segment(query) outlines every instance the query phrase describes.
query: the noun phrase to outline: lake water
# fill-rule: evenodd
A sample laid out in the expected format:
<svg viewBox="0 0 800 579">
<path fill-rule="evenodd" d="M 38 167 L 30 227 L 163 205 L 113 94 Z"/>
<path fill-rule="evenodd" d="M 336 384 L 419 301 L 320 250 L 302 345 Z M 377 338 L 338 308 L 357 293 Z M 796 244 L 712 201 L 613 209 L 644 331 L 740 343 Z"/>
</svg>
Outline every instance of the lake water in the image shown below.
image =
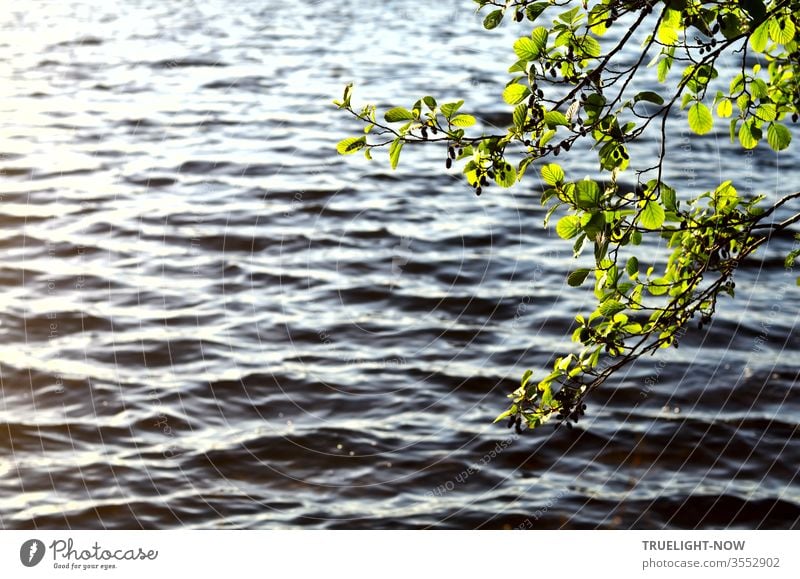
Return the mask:
<svg viewBox="0 0 800 579">
<path fill-rule="evenodd" d="M 712 327 L 688 332 L 680 347 L 643 360 L 590 399 L 586 420 L 571 431 L 547 427 L 520 437 L 492 422 L 526 368 L 546 368 L 555 352 L 569 346 L 568 330 L 575 313 L 590 308 L 591 294 L 565 285 L 572 249 L 543 228 L 537 175 L 510 191 L 489 190 L 479 198 L 444 165 L 445 150 L 406 147 L 400 169 L 391 172 L 386 159 L 338 158 L 334 143 L 361 128 L 331 105 L 347 82 L 356 81 L 355 101 L 407 106 L 422 94 L 466 98 L 465 109 L 492 124 L 511 111 L 500 98 L 517 26 L 485 32 L 468 1 L 370 3 L 351 0 L 308 2 L 30 2 L 13 4 L 0 15 L 0 228 L 2 303 L 0 323 L 0 528 L 719 528 L 800 527 L 799 289 L 781 263 L 792 238 L 780 237 L 737 275 L 737 300 L 724 302 Z M 798 145 L 778 156 L 762 148 L 747 157 L 728 145 L 726 127 L 712 137 L 684 139 L 670 152 L 667 179 L 681 190 L 702 190 L 728 177 L 773 199 L 798 188 Z M 569 173 L 594 174 L 591 156 L 574 155 L 563 160 Z"/>
</svg>

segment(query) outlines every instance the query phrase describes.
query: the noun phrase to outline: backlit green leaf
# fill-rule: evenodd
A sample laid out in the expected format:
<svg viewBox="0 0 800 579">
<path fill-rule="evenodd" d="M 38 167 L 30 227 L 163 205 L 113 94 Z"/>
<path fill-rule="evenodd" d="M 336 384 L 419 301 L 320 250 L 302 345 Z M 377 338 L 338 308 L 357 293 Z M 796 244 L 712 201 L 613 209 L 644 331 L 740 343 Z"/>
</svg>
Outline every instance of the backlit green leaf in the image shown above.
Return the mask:
<svg viewBox="0 0 800 579">
<path fill-rule="evenodd" d="M 580 220 L 578 216 L 572 215 L 568 215 L 560 219 L 557 224 L 556 227 L 557 234 L 563 239 L 570 239 L 576 236 L 580 231 Z"/>
<path fill-rule="evenodd" d="M 517 174 L 514 166 L 507 162 L 501 162 L 499 165 L 495 167 L 495 182 L 502 187 L 506 188 L 512 186 L 516 181 Z"/>
<path fill-rule="evenodd" d="M 618 301 L 613 299 L 608 299 L 601 304 L 599 309 L 600 313 L 607 317 L 612 317 L 616 314 L 626 309 L 626 306 Z"/>
<path fill-rule="evenodd" d="M 780 151 L 786 149 L 791 142 L 791 133 L 788 128 L 781 124 L 776 122 L 770 122 L 767 133 L 767 140 L 771 148 L 776 151 Z"/>
<path fill-rule="evenodd" d="M 750 37 L 749 43 L 755 52 L 763 53 L 769 39 L 769 26 L 768 22 L 764 22 L 754 30 Z"/>
<path fill-rule="evenodd" d="M 385 113 L 384 117 L 387 122 L 396 122 L 406 120 L 413 120 L 415 117 L 412 112 L 402 107 L 396 107 L 389 110 Z"/>
<path fill-rule="evenodd" d="M 688 115 L 689 126 L 692 131 L 700 135 L 710 132 L 713 126 L 713 118 L 711 113 L 707 106 L 702 103 L 698 102 L 689 108 Z"/>
<path fill-rule="evenodd" d="M 577 197 L 576 201 L 578 206 L 582 208 L 598 208 L 601 195 L 601 191 L 599 186 L 595 181 L 587 180 L 583 180 L 578 182 L 577 183 Z"/>
<path fill-rule="evenodd" d="M 769 36 L 774 42 L 785 45 L 790 43 L 794 39 L 795 33 L 795 27 L 790 18 L 774 18 L 769 20 Z"/>
<path fill-rule="evenodd" d="M 460 101 L 449 103 L 443 104 L 440 108 L 440 110 L 445 117 L 449 118 L 463 105 L 464 101 L 460 99 Z"/>
<path fill-rule="evenodd" d="M 352 154 L 358 151 L 366 145 L 366 139 L 365 135 L 360 137 L 352 137 L 341 140 L 336 147 L 337 152 L 341 155 L 345 155 Z"/>
<path fill-rule="evenodd" d="M 740 143 L 745 149 L 752 149 L 756 147 L 761 137 L 761 130 L 753 126 L 753 119 L 749 119 L 741 124 L 738 135 Z"/>
<path fill-rule="evenodd" d="M 530 90 L 528 87 L 518 83 L 513 83 L 505 88 L 503 92 L 503 98 L 505 102 L 511 105 L 516 105 L 526 98 L 530 94 Z"/>
<path fill-rule="evenodd" d="M 531 37 L 540 54 L 546 49 L 548 33 L 548 29 L 542 26 L 535 28 L 532 32 Z"/>
<path fill-rule="evenodd" d="M 404 140 L 399 138 L 393 141 L 390 146 L 389 151 L 390 162 L 392 169 L 396 168 L 398 164 L 401 151 L 404 144 Z"/>
<path fill-rule="evenodd" d="M 540 48 L 531 37 L 521 37 L 514 43 L 513 48 L 518 57 L 522 60 L 528 61 L 536 59 L 540 52 Z"/>
<path fill-rule="evenodd" d="M 733 111 L 732 104 L 731 100 L 727 98 L 723 98 L 717 106 L 717 115 L 721 118 L 727 118 L 731 116 Z"/>
<path fill-rule="evenodd" d="M 460 127 L 468 127 L 473 126 L 476 122 L 475 117 L 471 115 L 462 114 L 454 117 L 450 119 L 450 123 L 455 126 Z"/>
<path fill-rule="evenodd" d="M 542 167 L 541 174 L 544 181 L 549 185 L 553 186 L 563 181 L 565 177 L 563 169 L 558 164 L 547 164 Z"/>
<path fill-rule="evenodd" d="M 640 216 L 640 222 L 643 227 L 653 230 L 661 228 L 662 225 L 665 219 L 665 211 L 656 201 L 648 200 L 644 202 Z"/>
</svg>

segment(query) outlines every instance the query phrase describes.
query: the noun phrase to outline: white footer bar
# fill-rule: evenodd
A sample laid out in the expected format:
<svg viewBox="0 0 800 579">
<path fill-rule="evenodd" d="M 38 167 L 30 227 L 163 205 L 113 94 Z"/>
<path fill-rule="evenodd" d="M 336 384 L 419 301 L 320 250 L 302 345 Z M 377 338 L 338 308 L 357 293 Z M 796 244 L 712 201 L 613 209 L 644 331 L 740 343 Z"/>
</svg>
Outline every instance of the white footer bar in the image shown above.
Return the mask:
<svg viewBox="0 0 800 579">
<path fill-rule="evenodd" d="M 768 578 L 800 577 L 799 533 L 792 531 L 340 531 L 4 531 L 0 533 L 0 577 L 106 577 L 110 579 L 180 576 L 239 578 L 248 577 L 370 578 L 393 579 L 452 577 L 458 579 L 535 576 L 557 573 L 565 577 L 639 577 L 681 577 Z"/>
</svg>

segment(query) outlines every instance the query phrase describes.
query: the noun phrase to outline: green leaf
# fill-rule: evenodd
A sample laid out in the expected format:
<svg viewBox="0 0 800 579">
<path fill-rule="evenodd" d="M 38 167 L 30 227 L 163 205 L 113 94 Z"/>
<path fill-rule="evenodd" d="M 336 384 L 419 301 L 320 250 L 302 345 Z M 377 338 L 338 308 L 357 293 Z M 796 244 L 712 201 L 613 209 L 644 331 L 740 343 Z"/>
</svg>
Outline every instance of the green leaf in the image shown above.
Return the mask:
<svg viewBox="0 0 800 579">
<path fill-rule="evenodd" d="M 768 143 L 773 150 L 778 151 L 786 149 L 791 142 L 791 133 L 788 128 L 781 124 L 776 122 L 770 122 L 767 133 L 767 139 Z"/>
<path fill-rule="evenodd" d="M 626 272 L 632 277 L 638 273 L 639 265 L 638 260 L 635 256 L 631 256 L 628 260 L 626 264 Z"/>
<path fill-rule="evenodd" d="M 610 10 L 607 5 L 601 4 L 596 4 L 591 10 L 588 18 L 589 28 L 594 35 L 603 36 L 607 31 L 606 21 L 608 20 Z"/>
<path fill-rule="evenodd" d="M 715 189 L 714 194 L 715 205 L 719 211 L 726 211 L 735 206 L 738 200 L 738 195 L 736 190 L 731 181 L 727 180 L 722 183 Z"/>
<path fill-rule="evenodd" d="M 503 18 L 503 10 L 498 9 L 491 12 L 484 18 L 483 25 L 485 29 L 490 30 L 496 28 L 501 22 Z"/>
<path fill-rule="evenodd" d="M 523 73 L 527 74 L 527 61 L 523 60 L 518 60 L 509 67 L 508 71 L 510 74 L 517 73 Z"/>
<path fill-rule="evenodd" d="M 648 290 L 651 294 L 656 296 L 665 294 L 669 290 L 671 283 L 667 279 L 663 278 L 655 278 L 648 286 Z"/>
<path fill-rule="evenodd" d="M 536 59 L 540 53 L 540 48 L 531 37 L 521 37 L 514 43 L 513 48 L 518 57 L 522 60 L 528 61 Z"/>
<path fill-rule="evenodd" d="M 366 139 L 365 135 L 360 137 L 352 137 L 341 140 L 336 147 L 337 152 L 341 155 L 346 155 L 355 153 L 366 146 Z"/>
<path fill-rule="evenodd" d="M 542 177 L 546 184 L 554 186 L 564 181 L 565 175 L 563 170 L 558 164 L 547 164 L 542 167 L 541 172 Z"/>
<path fill-rule="evenodd" d="M 601 47 L 598 41 L 590 36 L 586 35 L 576 40 L 576 43 L 583 55 L 587 57 L 596 58 L 600 56 L 601 52 Z"/>
<path fill-rule="evenodd" d="M 387 122 L 395 122 L 407 120 L 414 120 L 415 118 L 414 114 L 410 111 L 402 107 L 396 107 L 389 110 L 385 113 L 384 117 Z"/>
<path fill-rule="evenodd" d="M 507 188 L 512 186 L 516 181 L 516 170 L 514 166 L 507 162 L 502 162 L 495 166 L 495 182 L 502 187 Z"/>
<path fill-rule="evenodd" d="M 577 187 L 576 204 L 580 207 L 585 209 L 598 208 L 601 196 L 601 191 L 599 186 L 595 181 L 587 180 L 578 181 L 576 187 Z"/>
<path fill-rule="evenodd" d="M 463 169 L 463 173 L 467 181 L 470 185 L 474 186 L 478 181 L 477 165 L 474 160 L 470 160 L 470 161 L 466 163 Z"/>
<path fill-rule="evenodd" d="M 526 98 L 531 93 L 528 87 L 518 83 L 513 83 L 505 88 L 503 92 L 503 98 L 505 102 L 511 105 L 516 105 Z"/>
<path fill-rule="evenodd" d="M 657 93 L 652 91 L 643 91 L 636 94 L 634 98 L 634 103 L 644 101 L 652 103 L 658 105 L 663 105 L 664 101 L 663 97 Z"/>
<path fill-rule="evenodd" d="M 524 157 L 520 162 L 517 169 L 517 180 L 521 180 L 526 171 L 528 166 L 534 161 L 534 157 Z"/>
<path fill-rule="evenodd" d="M 462 127 L 468 127 L 473 126 L 476 122 L 475 116 L 465 114 L 461 114 L 454 117 L 450 119 L 450 123 L 455 126 Z"/>
<path fill-rule="evenodd" d="M 539 147 L 543 147 L 555 136 L 557 132 L 556 130 L 549 129 L 543 133 L 538 142 Z"/>
<path fill-rule="evenodd" d="M 435 99 L 431 96 L 425 96 L 422 100 L 431 111 L 435 109 L 437 104 Z"/>
<path fill-rule="evenodd" d="M 513 113 L 513 123 L 516 128 L 521 130 L 524 126 L 527 116 L 528 109 L 527 104 L 521 102 L 515 109 Z"/>
<path fill-rule="evenodd" d="M 399 161 L 400 153 L 404 144 L 404 140 L 400 138 L 396 138 L 391 144 L 389 149 L 390 163 L 393 170 L 397 167 Z"/>
<path fill-rule="evenodd" d="M 640 216 L 640 222 L 644 228 L 653 230 L 661 228 L 662 225 L 665 219 L 665 214 L 664 210 L 656 201 L 646 200 L 644 203 Z"/>
<path fill-rule="evenodd" d="M 572 287 L 577 287 L 581 285 L 585 280 L 588 275 L 591 271 L 590 269 L 585 269 L 581 268 L 583 269 L 578 269 L 570 273 L 567 279 L 568 285 Z"/>
<path fill-rule="evenodd" d="M 532 32 L 531 37 L 534 43 L 537 48 L 539 53 L 543 52 L 546 49 L 548 33 L 548 29 L 542 26 L 535 28 Z"/>
<path fill-rule="evenodd" d="M 570 239 L 576 236 L 580 231 L 580 217 L 573 215 L 568 215 L 560 219 L 557 224 L 556 227 L 557 234 L 563 239 Z"/>
<path fill-rule="evenodd" d="M 689 109 L 688 114 L 689 128 L 697 134 L 702 135 L 710 132 L 713 126 L 713 118 L 711 113 L 707 106 L 702 103 L 697 102 Z"/>
<path fill-rule="evenodd" d="M 667 211 L 673 212 L 677 212 L 677 201 L 676 194 L 675 190 L 661 183 L 661 196 L 664 207 Z"/>
<path fill-rule="evenodd" d="M 521 378 L 521 388 L 525 388 L 531 377 L 533 373 L 531 369 L 527 369 Z"/>
<path fill-rule="evenodd" d="M 608 299 L 601 304 L 599 310 L 601 314 L 607 317 L 612 317 L 616 314 L 625 310 L 626 306 L 618 301 L 613 299 Z"/>
<path fill-rule="evenodd" d="M 596 119 L 602 111 L 606 103 L 606 99 L 601 95 L 597 93 L 590 93 L 587 97 L 583 105 L 583 107 L 590 119 Z"/>
<path fill-rule="evenodd" d="M 760 99 L 766 97 L 768 93 L 768 87 L 766 83 L 763 79 L 757 78 L 752 81 L 750 85 L 750 89 L 751 95 L 754 99 Z"/>
<path fill-rule="evenodd" d="M 569 122 L 564 114 L 558 111 L 549 111 L 544 114 L 544 121 L 547 126 L 552 129 L 557 126 L 568 126 Z"/>
<path fill-rule="evenodd" d="M 755 148 L 762 135 L 760 129 L 753 126 L 753 119 L 751 118 L 746 121 L 740 126 L 738 135 L 741 146 L 747 150 Z"/>
<path fill-rule="evenodd" d="M 774 42 L 785 45 L 791 43 L 795 35 L 795 27 L 790 18 L 774 18 L 769 20 L 769 36 Z"/>
<path fill-rule="evenodd" d="M 727 118 L 731 116 L 733 111 L 732 104 L 731 100 L 727 98 L 723 98 L 717 106 L 717 115 L 721 118 Z"/>
<path fill-rule="evenodd" d="M 765 51 L 767 43 L 769 39 L 769 27 L 768 22 L 764 22 L 753 31 L 749 40 L 750 45 L 754 51 L 761 53 Z"/>
<path fill-rule="evenodd" d="M 733 118 L 730 122 L 729 130 L 730 134 L 730 139 L 731 143 L 733 143 L 735 139 L 736 135 L 736 129 L 737 125 L 740 120 L 739 118 Z"/>
<path fill-rule="evenodd" d="M 538 17 L 550 4 L 549 2 L 537 2 L 527 6 L 526 11 L 526 15 L 529 21 L 535 21 Z"/>
<path fill-rule="evenodd" d="M 668 73 L 671 68 L 672 62 L 672 57 L 667 57 L 659 61 L 657 68 L 657 78 L 660 83 L 663 83 L 666 79 Z"/>
<path fill-rule="evenodd" d="M 668 8 L 665 12 L 657 32 L 657 37 L 658 41 L 665 45 L 672 45 L 676 43 L 679 37 L 680 19 L 680 13 L 679 11 Z"/>
<path fill-rule="evenodd" d="M 776 106 L 771 103 L 763 103 L 757 107 L 756 114 L 761 120 L 767 122 L 776 120 L 777 115 Z"/>
<path fill-rule="evenodd" d="M 595 213 L 584 213 L 581 220 L 582 227 L 590 240 L 595 241 L 597 240 L 597 236 L 604 232 L 606 226 L 605 215 L 600 212 Z"/>
<path fill-rule="evenodd" d="M 443 104 L 440 108 L 441 113 L 448 119 L 453 116 L 463 104 L 465 102 L 462 100 L 450 103 Z"/>
<path fill-rule="evenodd" d="M 731 40 L 735 38 L 740 34 L 742 23 L 739 18 L 735 13 L 730 12 L 728 13 L 722 13 L 718 20 L 721 24 L 720 29 L 721 33 L 726 39 Z"/>
</svg>

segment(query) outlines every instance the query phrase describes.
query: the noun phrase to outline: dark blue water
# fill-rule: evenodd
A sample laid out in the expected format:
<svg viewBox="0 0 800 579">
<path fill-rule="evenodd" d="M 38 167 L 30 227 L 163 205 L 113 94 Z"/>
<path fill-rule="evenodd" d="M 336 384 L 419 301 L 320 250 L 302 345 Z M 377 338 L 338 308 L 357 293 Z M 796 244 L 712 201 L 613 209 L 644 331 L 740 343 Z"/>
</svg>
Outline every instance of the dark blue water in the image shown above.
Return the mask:
<svg viewBox="0 0 800 579">
<path fill-rule="evenodd" d="M 777 239 L 737 276 L 737 300 L 722 303 L 717 321 L 703 332 L 691 329 L 679 348 L 642 361 L 591 399 L 586 421 L 570 432 L 545 428 L 519 438 L 491 422 L 526 368 L 546 368 L 554 354 L 569 346 L 568 329 L 576 312 L 589 309 L 592 295 L 565 285 L 572 249 L 543 228 L 537 175 L 514 189 L 476 196 L 444 166 L 444 150 L 406 147 L 400 169 L 392 173 L 386 160 L 336 157 L 334 143 L 361 128 L 330 105 L 348 81 L 356 81 L 356 101 L 406 106 L 424 94 L 467 98 L 466 108 L 492 125 L 511 112 L 500 98 L 516 30 L 482 31 L 469 0 L 421 3 L 148 1 L 113 4 L 98 1 L 16 3 L 0 15 L 0 228 L 2 303 L 0 317 L 0 528 L 288 528 L 503 528 L 797 527 L 800 523 L 798 360 L 800 291 L 781 263 L 791 237 Z M 798 146 L 780 155 L 761 150 L 746 158 L 728 145 L 726 127 L 707 139 L 682 135 L 679 122 L 670 129 L 682 145 L 669 150 L 667 179 L 681 190 L 697 192 L 728 178 L 773 200 L 798 184 Z M 569 173 L 597 174 L 590 155 L 563 160 Z"/>
</svg>

